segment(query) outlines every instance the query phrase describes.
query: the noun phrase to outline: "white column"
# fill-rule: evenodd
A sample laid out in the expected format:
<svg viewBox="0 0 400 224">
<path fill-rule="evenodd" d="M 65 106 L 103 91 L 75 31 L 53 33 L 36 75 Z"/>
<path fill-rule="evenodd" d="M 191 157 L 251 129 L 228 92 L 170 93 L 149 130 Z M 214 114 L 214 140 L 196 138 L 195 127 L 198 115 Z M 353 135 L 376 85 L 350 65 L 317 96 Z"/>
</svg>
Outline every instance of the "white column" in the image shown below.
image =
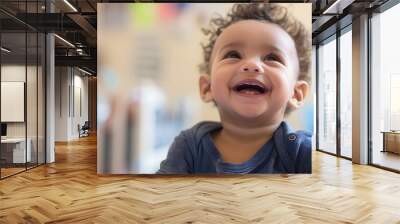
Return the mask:
<svg viewBox="0 0 400 224">
<path fill-rule="evenodd" d="M 352 37 L 353 54 L 352 63 L 353 74 L 352 85 L 352 93 L 353 97 L 352 104 L 352 161 L 358 164 L 368 164 L 368 84 L 367 79 L 368 63 L 367 59 L 368 53 L 368 44 L 367 40 L 368 30 L 368 15 L 363 15 L 353 20 L 352 29 L 353 30 Z"/>
<path fill-rule="evenodd" d="M 54 34 L 46 34 L 46 60 L 47 64 L 46 71 L 47 74 L 46 79 L 47 90 L 46 95 L 46 101 L 47 105 L 46 112 L 47 117 L 46 118 L 46 146 L 47 144 L 46 153 L 46 163 L 51 163 L 55 161 L 55 148 L 54 144 L 55 128 L 55 68 L 55 57 L 54 50 L 55 46 L 54 41 Z"/>
<path fill-rule="evenodd" d="M 46 163 L 50 163 L 55 162 L 55 147 L 54 143 L 55 129 L 55 46 L 54 35 L 51 33 L 46 34 Z M 54 6 L 50 1 L 46 1 L 46 12 L 54 12 Z"/>
</svg>

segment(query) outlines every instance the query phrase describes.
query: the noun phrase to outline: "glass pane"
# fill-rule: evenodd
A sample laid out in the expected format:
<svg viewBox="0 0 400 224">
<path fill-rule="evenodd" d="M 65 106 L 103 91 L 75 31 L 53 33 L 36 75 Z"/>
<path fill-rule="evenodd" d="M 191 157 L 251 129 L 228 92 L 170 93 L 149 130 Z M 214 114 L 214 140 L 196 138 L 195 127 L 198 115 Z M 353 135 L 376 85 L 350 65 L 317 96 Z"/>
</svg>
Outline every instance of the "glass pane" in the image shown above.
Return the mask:
<svg viewBox="0 0 400 224">
<path fill-rule="evenodd" d="M 45 163 L 45 68 L 45 35 L 39 32 L 38 39 L 38 61 L 39 59 L 38 68 L 38 163 L 41 164 Z"/>
<path fill-rule="evenodd" d="M 38 60 L 37 53 L 38 55 L 37 42 L 38 40 L 36 32 L 28 32 L 27 35 L 28 52 L 27 59 L 27 93 L 26 97 L 27 105 L 27 141 L 31 152 L 28 161 L 28 168 L 32 167 L 37 165 L 37 134 L 38 130 L 37 119 L 38 114 L 37 99 L 38 98 L 37 77 L 38 70 L 37 66 Z"/>
<path fill-rule="evenodd" d="M 400 33 L 399 29 L 393 29 L 400 20 L 400 5 L 397 5 L 392 8 L 380 14 L 375 15 L 372 19 L 372 65 L 372 78 L 371 82 L 372 88 L 372 131 L 372 163 L 398 170 L 400 170 L 400 106 L 399 102 L 400 88 L 400 64 L 398 61 L 398 53 L 400 50 L 400 44 L 397 42 L 400 37 Z"/>
<path fill-rule="evenodd" d="M 26 134 L 25 111 L 26 68 L 26 36 L 25 32 L 15 33 L 3 33 L 1 35 L 2 55 L 1 60 L 1 106 L 2 136 L 1 145 L 2 177 L 8 176 L 15 173 L 25 170 L 25 161 L 30 158 L 29 143 L 28 146 L 28 151 L 26 151 Z"/>
<path fill-rule="evenodd" d="M 340 37 L 340 52 L 341 74 L 340 86 L 341 101 L 340 109 L 341 127 L 341 155 L 351 158 L 352 156 L 352 34 L 351 30 Z"/>
<path fill-rule="evenodd" d="M 318 50 L 319 76 L 318 86 L 319 92 L 319 137 L 318 141 L 319 145 L 319 149 L 332 153 L 336 153 L 336 40 L 334 40 L 320 46 Z"/>
<path fill-rule="evenodd" d="M 38 117 L 38 99 L 37 101 L 38 95 L 37 81 L 38 79 L 38 66 L 37 68 L 38 60 L 38 36 L 36 30 L 29 29 L 27 32 L 27 93 L 26 97 L 27 105 L 27 141 L 31 152 L 30 157 L 27 164 L 28 168 L 32 167 L 37 166 L 38 154 L 38 145 L 37 141 L 38 123 L 37 125 Z M 31 17 L 32 13 L 37 13 L 39 10 L 37 1 L 33 1 L 31 2 L 27 2 L 27 7 L 26 12 L 30 14 L 28 14 L 28 19 L 34 23 L 37 23 L 37 17 Z"/>
<path fill-rule="evenodd" d="M 313 45 L 312 48 L 312 64 L 311 69 L 312 79 L 311 90 L 313 90 L 313 93 L 316 89 L 316 85 L 317 67 L 317 50 L 316 45 Z M 317 116 L 316 112 L 317 110 L 316 106 L 314 106 L 313 111 L 313 130 L 312 145 L 312 149 L 315 150 L 316 150 L 316 136 L 317 138 L 316 128 L 318 124 L 314 121 L 317 121 Z M 317 105 L 317 93 L 313 94 L 313 104 L 316 105 Z"/>
</svg>

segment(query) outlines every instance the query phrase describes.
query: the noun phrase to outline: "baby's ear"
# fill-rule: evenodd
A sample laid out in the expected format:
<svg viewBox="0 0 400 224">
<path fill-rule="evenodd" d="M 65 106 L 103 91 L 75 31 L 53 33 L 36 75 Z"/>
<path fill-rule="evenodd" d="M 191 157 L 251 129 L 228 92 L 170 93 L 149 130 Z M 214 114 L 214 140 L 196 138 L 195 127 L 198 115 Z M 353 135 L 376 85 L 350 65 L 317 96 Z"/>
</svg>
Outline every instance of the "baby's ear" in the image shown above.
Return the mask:
<svg viewBox="0 0 400 224">
<path fill-rule="evenodd" d="M 289 101 L 288 106 L 290 109 L 294 110 L 300 108 L 304 103 L 304 101 L 308 93 L 309 89 L 309 85 L 306 81 L 302 80 L 298 80 L 295 85 L 294 88 L 293 94 Z"/>
<path fill-rule="evenodd" d="M 206 102 L 211 102 L 213 99 L 211 92 L 211 82 L 210 77 L 208 74 L 204 74 L 200 76 L 199 81 L 199 85 L 200 95 L 203 101 Z"/>
</svg>

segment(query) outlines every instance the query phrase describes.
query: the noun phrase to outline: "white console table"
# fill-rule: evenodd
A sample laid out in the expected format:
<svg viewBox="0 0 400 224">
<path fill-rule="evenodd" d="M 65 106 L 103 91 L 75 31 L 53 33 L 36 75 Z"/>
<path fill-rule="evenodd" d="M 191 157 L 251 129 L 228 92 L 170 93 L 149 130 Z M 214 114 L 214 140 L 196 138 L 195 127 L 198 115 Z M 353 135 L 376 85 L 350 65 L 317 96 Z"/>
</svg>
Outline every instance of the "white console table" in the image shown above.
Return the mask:
<svg viewBox="0 0 400 224">
<path fill-rule="evenodd" d="M 1 141 L 2 147 L 6 146 L 7 147 L 13 147 L 12 152 L 13 150 L 12 157 L 12 162 L 15 163 L 20 163 L 31 162 L 31 139 L 27 137 L 27 141 L 26 154 L 25 153 L 25 138 L 8 138 L 4 139 L 1 139 Z M 27 158 L 27 161 L 24 160 Z"/>
</svg>

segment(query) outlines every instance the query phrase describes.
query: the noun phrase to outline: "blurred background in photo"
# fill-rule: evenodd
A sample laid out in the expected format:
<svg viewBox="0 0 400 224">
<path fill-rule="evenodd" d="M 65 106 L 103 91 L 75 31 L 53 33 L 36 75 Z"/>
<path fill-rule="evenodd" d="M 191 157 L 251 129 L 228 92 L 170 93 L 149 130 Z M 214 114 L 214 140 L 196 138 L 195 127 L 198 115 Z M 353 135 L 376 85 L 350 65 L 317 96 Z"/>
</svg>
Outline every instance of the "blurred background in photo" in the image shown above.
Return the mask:
<svg viewBox="0 0 400 224">
<path fill-rule="evenodd" d="M 201 120 L 219 120 L 218 111 L 212 104 L 206 104 L 202 102 L 199 95 L 198 84 L 199 73 L 198 66 L 202 61 L 202 51 L 200 43 L 204 42 L 205 38 L 201 31 L 202 26 L 207 28 L 210 18 L 218 14 L 225 16 L 232 6 L 231 3 L 198 4 L 190 3 L 165 3 L 161 4 L 149 3 L 134 4 L 130 3 L 112 4 L 103 3 L 98 5 L 98 118 L 98 144 L 97 165 L 98 173 L 131 174 L 143 174 L 154 173 L 159 167 L 160 162 L 165 159 L 168 149 L 174 138 L 183 130 L 189 128 Z M 314 97 L 311 91 L 303 108 L 292 113 L 287 119 L 294 129 L 314 131 Z M 284 4 L 293 15 L 304 24 L 309 31 L 311 40 L 311 3 L 297 4 Z M 313 76 L 311 90 L 315 84 Z"/>
</svg>

